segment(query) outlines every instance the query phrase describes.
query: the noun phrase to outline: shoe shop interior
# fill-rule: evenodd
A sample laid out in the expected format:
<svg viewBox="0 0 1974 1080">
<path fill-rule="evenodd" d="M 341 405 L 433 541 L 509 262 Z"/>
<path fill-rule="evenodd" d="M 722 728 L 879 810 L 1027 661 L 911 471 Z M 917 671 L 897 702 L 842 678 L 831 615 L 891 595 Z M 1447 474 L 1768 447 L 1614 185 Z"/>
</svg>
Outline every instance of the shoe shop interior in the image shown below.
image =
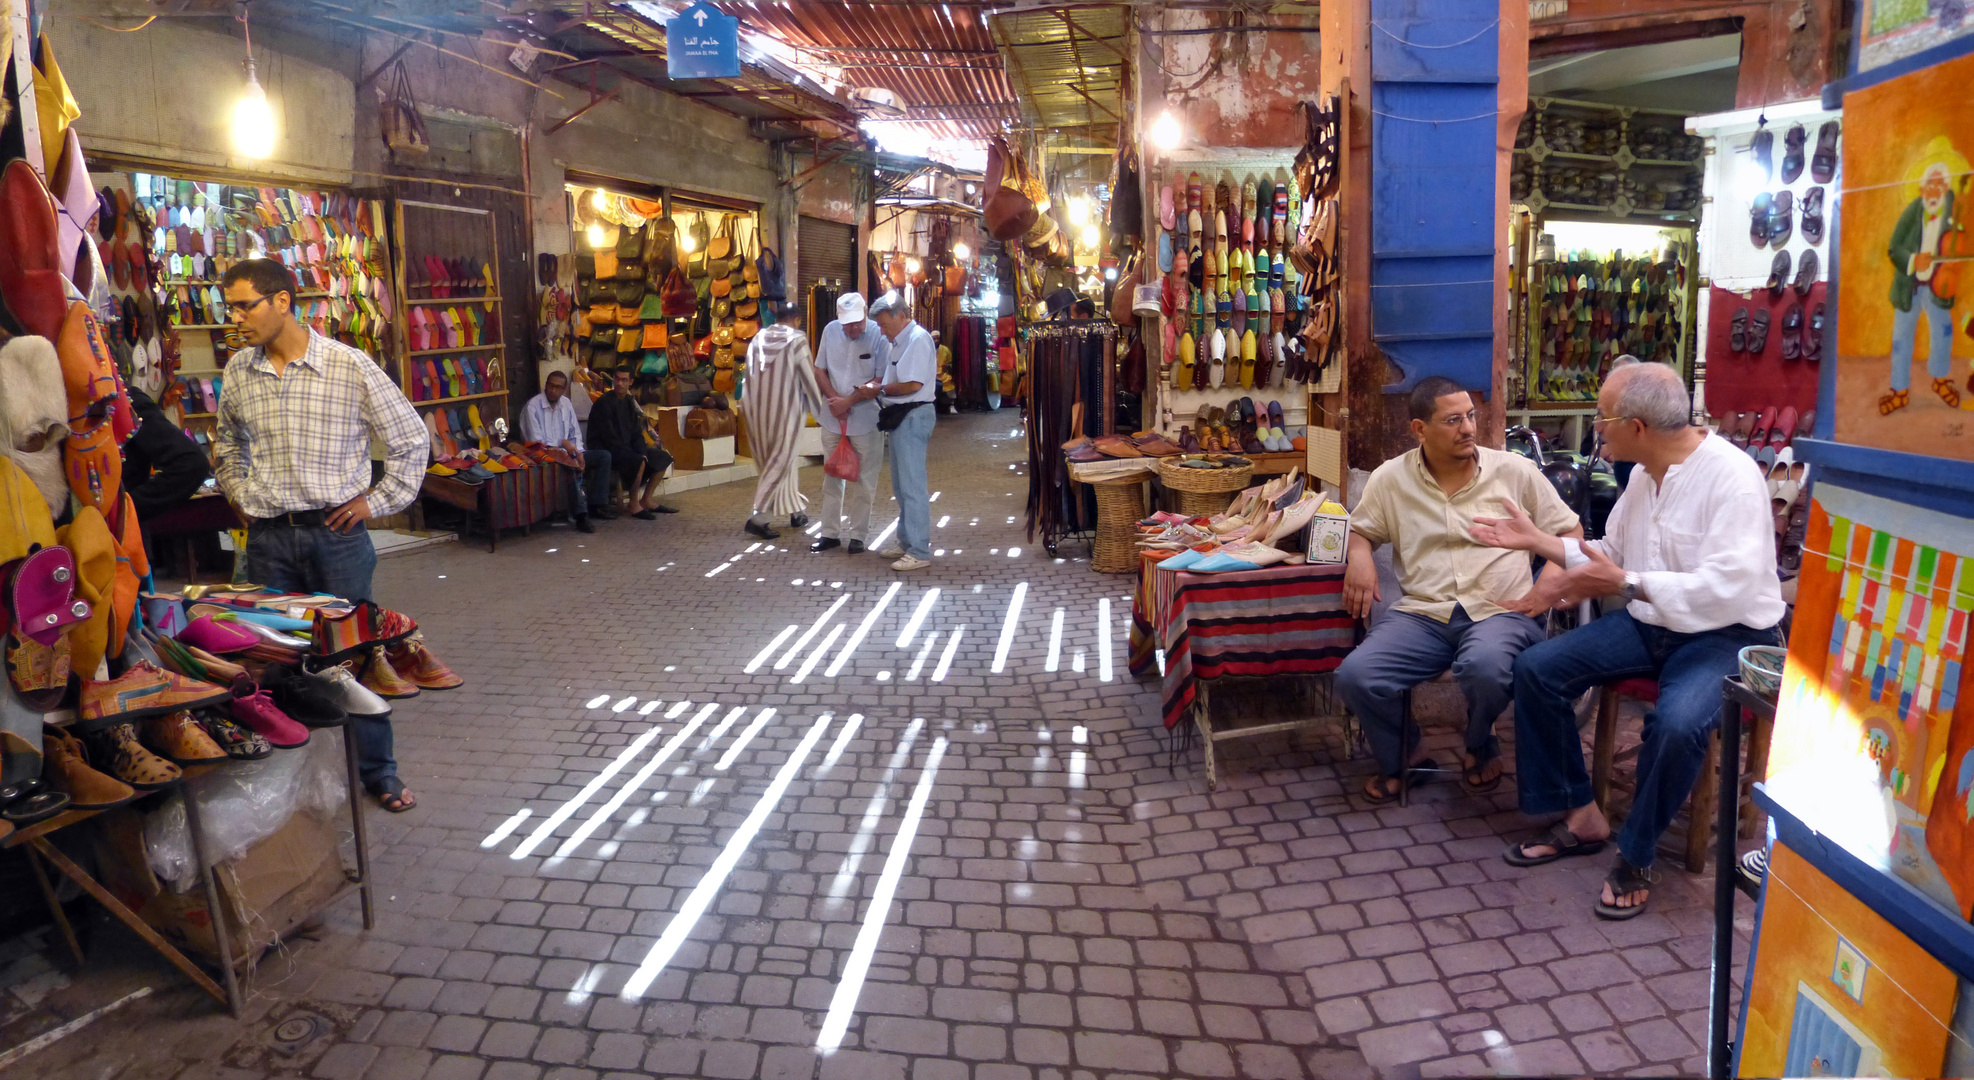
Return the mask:
<svg viewBox="0 0 1974 1080">
<path fill-rule="evenodd" d="M 1974 259 L 1974 16 L 1945 0 L 630 0 L 4 0 L 0 24 L 0 1075 L 53 1080 L 1055 1080 L 1974 1076 L 1974 311 L 1958 278 Z"/>
</svg>

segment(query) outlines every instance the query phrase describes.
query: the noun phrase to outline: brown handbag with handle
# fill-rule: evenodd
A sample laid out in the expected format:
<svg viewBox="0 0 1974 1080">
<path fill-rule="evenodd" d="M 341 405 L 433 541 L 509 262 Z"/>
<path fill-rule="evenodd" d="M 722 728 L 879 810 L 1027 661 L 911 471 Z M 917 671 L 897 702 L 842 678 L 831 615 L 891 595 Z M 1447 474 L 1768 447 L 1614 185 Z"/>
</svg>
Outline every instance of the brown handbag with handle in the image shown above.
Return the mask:
<svg viewBox="0 0 1974 1080">
<path fill-rule="evenodd" d="M 662 292 L 662 303 L 664 314 L 671 318 L 689 318 L 695 313 L 697 305 L 697 294 L 683 270 L 675 264 L 666 277 Z"/>
<path fill-rule="evenodd" d="M 684 423 L 684 433 L 687 438 L 698 439 L 720 438 L 736 434 L 737 424 L 735 414 L 723 407 L 711 407 L 711 403 L 720 402 L 723 406 L 723 399 L 716 395 L 709 395 L 702 404 L 693 408 L 687 413 Z"/>
<path fill-rule="evenodd" d="M 724 260 L 730 257 L 734 251 L 733 232 L 734 215 L 728 214 L 723 215 L 719 232 L 709 242 L 707 252 L 709 259 Z"/>
<path fill-rule="evenodd" d="M 1025 235 L 1034 224 L 1038 212 L 1034 204 L 1021 189 L 1018 169 L 1013 152 L 1004 139 L 997 137 L 990 142 L 982 214 L 988 233 L 997 240 L 1010 241 Z"/>
</svg>

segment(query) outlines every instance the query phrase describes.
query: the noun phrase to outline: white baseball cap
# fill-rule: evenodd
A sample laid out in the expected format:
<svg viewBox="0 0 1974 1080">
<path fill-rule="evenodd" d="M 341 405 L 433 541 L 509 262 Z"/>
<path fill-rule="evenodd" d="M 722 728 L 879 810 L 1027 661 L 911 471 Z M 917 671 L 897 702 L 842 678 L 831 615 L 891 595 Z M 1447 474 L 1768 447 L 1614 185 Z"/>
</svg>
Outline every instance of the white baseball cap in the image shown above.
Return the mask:
<svg viewBox="0 0 1974 1080">
<path fill-rule="evenodd" d="M 840 296 L 836 303 L 836 311 L 839 321 L 848 323 L 862 321 L 866 315 L 866 300 L 859 292 L 849 292 Z"/>
</svg>

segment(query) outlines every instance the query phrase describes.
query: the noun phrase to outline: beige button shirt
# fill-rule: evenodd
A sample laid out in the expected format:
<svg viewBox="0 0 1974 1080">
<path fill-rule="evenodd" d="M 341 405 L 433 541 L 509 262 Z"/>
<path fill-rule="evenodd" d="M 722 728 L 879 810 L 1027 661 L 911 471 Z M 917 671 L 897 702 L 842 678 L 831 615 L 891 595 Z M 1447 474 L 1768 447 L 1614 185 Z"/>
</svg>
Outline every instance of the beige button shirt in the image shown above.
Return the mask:
<svg viewBox="0 0 1974 1080">
<path fill-rule="evenodd" d="M 1544 532 L 1559 535 L 1574 529 L 1580 522 L 1533 463 L 1513 453 L 1479 447 L 1479 467 L 1475 478 L 1449 498 L 1425 466 L 1422 450 L 1415 448 L 1375 469 L 1351 518 L 1351 529 L 1375 544 L 1392 543 L 1394 568 L 1405 594 L 1394 608 L 1448 623 L 1457 603 L 1476 622 L 1506 610 L 1494 601 L 1518 599 L 1532 587 L 1531 558 L 1526 552 L 1486 547 L 1473 540 L 1470 529 L 1475 516 L 1506 517 L 1504 502 L 1515 501 Z"/>
</svg>

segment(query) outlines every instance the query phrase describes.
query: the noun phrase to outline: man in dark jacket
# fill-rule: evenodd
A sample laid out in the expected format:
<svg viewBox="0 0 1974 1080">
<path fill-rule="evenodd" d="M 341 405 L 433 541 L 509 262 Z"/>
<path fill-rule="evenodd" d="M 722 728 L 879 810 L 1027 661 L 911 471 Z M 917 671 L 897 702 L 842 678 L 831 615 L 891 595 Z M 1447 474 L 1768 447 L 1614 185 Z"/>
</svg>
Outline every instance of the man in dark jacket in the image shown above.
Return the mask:
<svg viewBox="0 0 1974 1080">
<path fill-rule="evenodd" d="M 140 389 L 129 387 L 127 393 L 139 425 L 123 448 L 123 480 L 140 523 L 148 523 L 158 515 L 189 500 L 211 474 L 211 466 L 194 442 L 168 418 L 160 406 Z"/>
<path fill-rule="evenodd" d="M 614 389 L 593 403 L 588 424 L 588 440 L 590 445 L 608 450 L 614 468 L 638 510 L 631 516 L 650 521 L 661 513 L 676 513 L 677 509 L 659 502 L 661 487 L 674 459 L 663 449 L 651 446 L 645 434 L 643 414 L 631 392 L 632 368 L 625 366 L 617 369 L 614 375 Z M 645 466 L 642 490 L 637 490 L 639 465 Z"/>
</svg>

